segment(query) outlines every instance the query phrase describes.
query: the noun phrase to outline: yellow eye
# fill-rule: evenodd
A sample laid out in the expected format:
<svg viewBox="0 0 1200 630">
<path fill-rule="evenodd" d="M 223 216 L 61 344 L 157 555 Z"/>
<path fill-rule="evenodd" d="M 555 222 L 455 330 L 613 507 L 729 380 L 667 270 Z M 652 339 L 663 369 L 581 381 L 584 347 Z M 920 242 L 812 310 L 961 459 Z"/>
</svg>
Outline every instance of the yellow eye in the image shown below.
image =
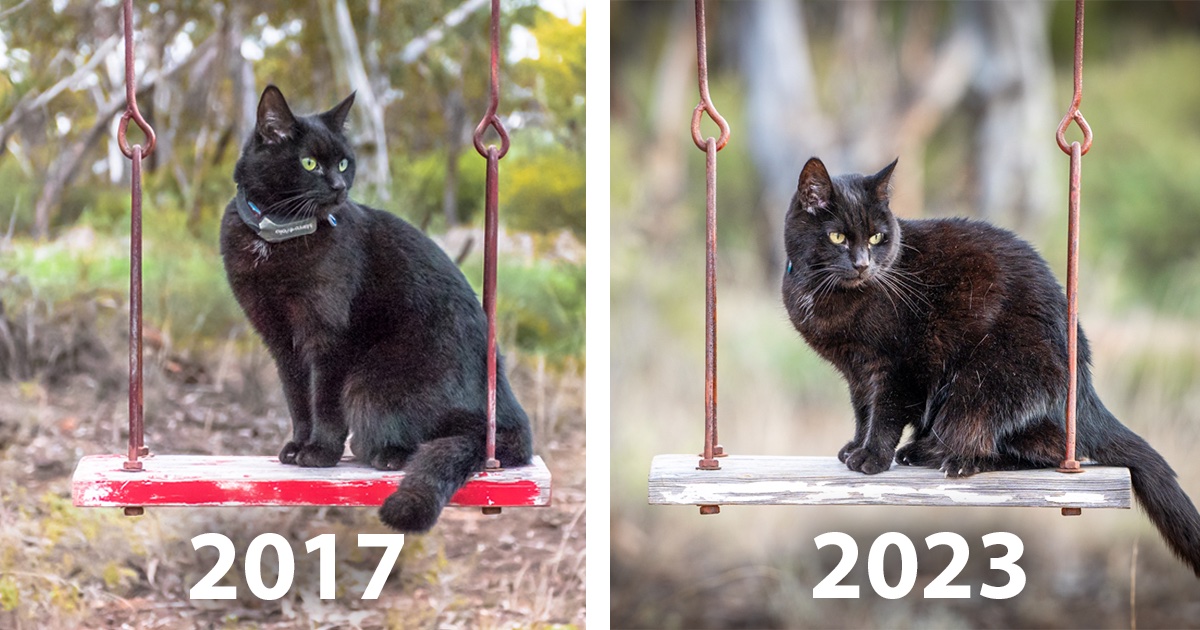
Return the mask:
<svg viewBox="0 0 1200 630">
<path fill-rule="evenodd" d="M 300 159 L 303 168 L 308 171 L 312 171 L 316 168 L 317 164 L 313 158 L 309 157 L 304 157 Z"/>
<path fill-rule="evenodd" d="M 883 239 L 882 233 L 877 233 L 873 235 L 868 239 L 870 245 L 878 245 Z"/>
<path fill-rule="evenodd" d="M 347 169 L 349 164 L 348 159 L 342 159 L 338 165 L 339 172 L 343 172 Z"/>
<path fill-rule="evenodd" d="M 845 235 L 839 232 L 830 232 L 829 237 L 832 243 L 836 244 L 840 244 L 844 243 L 846 239 Z"/>
</svg>

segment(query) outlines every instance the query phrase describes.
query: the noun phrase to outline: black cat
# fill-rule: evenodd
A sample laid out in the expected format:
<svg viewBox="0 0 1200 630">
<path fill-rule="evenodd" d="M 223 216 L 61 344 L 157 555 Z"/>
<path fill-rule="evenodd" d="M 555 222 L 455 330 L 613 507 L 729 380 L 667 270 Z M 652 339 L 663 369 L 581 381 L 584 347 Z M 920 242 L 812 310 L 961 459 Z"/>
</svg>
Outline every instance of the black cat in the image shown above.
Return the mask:
<svg viewBox="0 0 1200 630">
<path fill-rule="evenodd" d="M 899 220 L 888 209 L 888 183 L 896 161 L 872 176 L 848 175 L 831 179 L 821 161 L 813 157 L 804 167 L 785 222 L 785 246 L 789 259 L 782 283 L 783 300 L 793 325 L 820 355 L 833 364 L 848 381 L 856 422 L 855 436 L 837 455 L 850 469 L 872 475 L 889 469 L 893 459 L 904 465 L 939 467 L 951 478 L 987 471 L 1055 467 L 1063 460 L 1068 363 L 1065 295 L 1047 264 L 1028 243 L 994 225 L 960 219 Z M 1102 464 L 1129 467 L 1136 496 L 1173 551 L 1200 576 L 1200 516 L 1162 457 L 1107 410 L 1091 385 L 1089 344 L 1079 331 L 1077 454 Z M 914 426 L 913 440 L 896 450 L 906 424 Z"/>
<path fill-rule="evenodd" d="M 380 509 L 381 520 L 398 531 L 417 532 L 430 529 L 455 491 L 485 463 L 486 421 L 486 320 L 476 295 L 451 259 L 421 232 L 392 214 L 357 204 L 348 198 L 355 172 L 355 156 L 342 130 L 355 95 L 320 115 L 294 116 L 277 87 L 268 86 L 261 95 L 255 128 L 235 168 L 238 195 L 226 208 L 221 228 L 221 252 L 233 293 L 275 360 L 293 422 L 293 437 L 278 454 L 281 463 L 324 468 L 339 463 L 348 434 L 356 457 L 379 469 L 405 469 L 405 479 Z M 524 465 L 532 458 L 532 438 L 527 416 L 511 391 L 501 365 L 498 376 L 496 456 L 504 466 Z"/>
</svg>

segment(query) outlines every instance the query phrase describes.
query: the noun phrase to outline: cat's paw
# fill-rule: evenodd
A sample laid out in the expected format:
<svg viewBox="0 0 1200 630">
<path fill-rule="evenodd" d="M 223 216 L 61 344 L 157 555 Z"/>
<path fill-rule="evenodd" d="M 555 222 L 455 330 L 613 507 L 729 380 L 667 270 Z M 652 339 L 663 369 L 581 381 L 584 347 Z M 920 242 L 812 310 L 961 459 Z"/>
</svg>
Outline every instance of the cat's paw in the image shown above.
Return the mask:
<svg viewBox="0 0 1200 630">
<path fill-rule="evenodd" d="M 288 441 L 281 450 L 278 457 L 279 461 L 284 464 L 291 464 L 293 465 L 297 463 L 297 456 L 301 449 L 302 445 L 295 441 Z"/>
<path fill-rule="evenodd" d="M 399 490 L 388 497 L 380 509 L 380 517 L 384 524 L 398 531 L 406 533 L 418 533 L 427 531 L 435 525 L 441 511 L 441 507 L 435 496 L 424 487 L 411 487 L 406 491 L 403 481 Z"/>
<path fill-rule="evenodd" d="M 850 451 L 847 457 L 845 463 L 849 469 L 869 475 L 879 473 L 890 469 L 893 457 L 893 451 L 882 452 L 874 451 L 865 447 Z"/>
<path fill-rule="evenodd" d="M 851 440 L 844 445 L 839 451 L 837 455 L 840 462 L 845 463 L 851 452 L 860 448 L 861 447 L 861 443 L 855 440 Z"/>
<path fill-rule="evenodd" d="M 896 451 L 895 458 L 896 462 L 902 465 L 922 467 L 937 467 L 942 461 L 928 444 L 923 441 L 913 440 L 902 446 Z"/>
<path fill-rule="evenodd" d="M 342 454 L 342 448 L 331 448 L 315 443 L 308 443 L 301 447 L 295 458 L 295 462 L 302 467 L 331 467 L 336 465 L 340 461 Z"/>
<path fill-rule="evenodd" d="M 394 471 L 403 469 L 403 468 L 412 452 L 411 450 L 401 449 L 394 447 L 386 447 L 378 453 L 371 459 L 370 464 L 373 468 L 380 470 L 390 470 Z"/>
</svg>

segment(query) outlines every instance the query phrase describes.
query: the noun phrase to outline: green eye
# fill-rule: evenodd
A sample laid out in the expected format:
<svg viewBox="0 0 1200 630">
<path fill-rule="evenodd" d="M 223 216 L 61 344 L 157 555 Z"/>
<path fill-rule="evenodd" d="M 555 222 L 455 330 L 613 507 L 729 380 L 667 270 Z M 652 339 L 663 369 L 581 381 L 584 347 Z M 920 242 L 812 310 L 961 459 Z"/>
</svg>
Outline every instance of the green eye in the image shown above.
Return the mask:
<svg viewBox="0 0 1200 630">
<path fill-rule="evenodd" d="M 349 164 L 348 159 L 342 159 L 338 165 L 339 172 L 343 172 L 347 169 Z"/>
<path fill-rule="evenodd" d="M 877 233 L 869 238 L 869 245 L 878 245 L 883 239 L 882 233 Z"/>
<path fill-rule="evenodd" d="M 317 167 L 317 162 L 313 158 L 309 157 L 304 157 L 300 159 L 303 168 L 308 171 L 312 171 Z"/>
<path fill-rule="evenodd" d="M 844 234 L 837 232 L 830 232 L 829 237 L 832 243 L 836 244 L 840 244 L 844 243 L 846 239 Z"/>
</svg>

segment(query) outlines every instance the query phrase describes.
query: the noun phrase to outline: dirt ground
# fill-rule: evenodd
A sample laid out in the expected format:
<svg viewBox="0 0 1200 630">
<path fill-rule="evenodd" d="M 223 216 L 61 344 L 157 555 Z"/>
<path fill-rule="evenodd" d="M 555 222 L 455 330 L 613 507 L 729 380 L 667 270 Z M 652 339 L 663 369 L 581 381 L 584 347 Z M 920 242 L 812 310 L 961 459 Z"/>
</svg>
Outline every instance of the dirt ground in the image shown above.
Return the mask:
<svg viewBox="0 0 1200 630">
<path fill-rule="evenodd" d="M 378 600 L 364 601 L 359 598 L 383 551 L 356 549 L 355 533 L 387 533 L 372 509 L 300 508 L 157 508 L 131 519 L 115 509 L 81 509 L 70 506 L 70 476 L 81 455 L 124 452 L 126 441 L 125 352 L 119 307 L 92 303 L 72 317 L 55 316 L 56 331 L 39 331 L 25 339 L 58 339 L 35 354 L 43 360 L 0 364 L 0 628 L 437 628 L 584 627 L 584 399 L 581 369 L 551 374 L 526 357 L 510 357 L 513 385 L 534 420 L 537 453 L 544 458 L 554 477 L 553 506 L 535 509 L 508 509 L 496 517 L 472 509 L 448 507 L 432 533 L 406 537 L 405 547 Z M 275 454 L 291 429 L 269 358 L 243 331 L 217 347 L 185 353 L 172 349 L 168 334 L 147 330 L 146 443 L 156 453 Z M 259 601 L 245 585 L 245 550 L 251 539 L 264 532 L 281 533 L 292 545 L 297 580 L 289 592 L 277 601 Z M 189 600 L 189 590 L 217 562 L 215 549 L 193 550 L 190 538 L 205 532 L 220 532 L 234 541 L 238 560 L 220 583 L 239 586 L 237 601 Z M 323 533 L 336 534 L 337 599 L 326 602 L 318 598 L 316 554 L 307 554 L 303 541 Z M 273 585 L 278 561 L 270 550 L 263 557 L 263 583 Z M 10 316 L 8 326 L 20 333 L 21 321 Z"/>
</svg>

